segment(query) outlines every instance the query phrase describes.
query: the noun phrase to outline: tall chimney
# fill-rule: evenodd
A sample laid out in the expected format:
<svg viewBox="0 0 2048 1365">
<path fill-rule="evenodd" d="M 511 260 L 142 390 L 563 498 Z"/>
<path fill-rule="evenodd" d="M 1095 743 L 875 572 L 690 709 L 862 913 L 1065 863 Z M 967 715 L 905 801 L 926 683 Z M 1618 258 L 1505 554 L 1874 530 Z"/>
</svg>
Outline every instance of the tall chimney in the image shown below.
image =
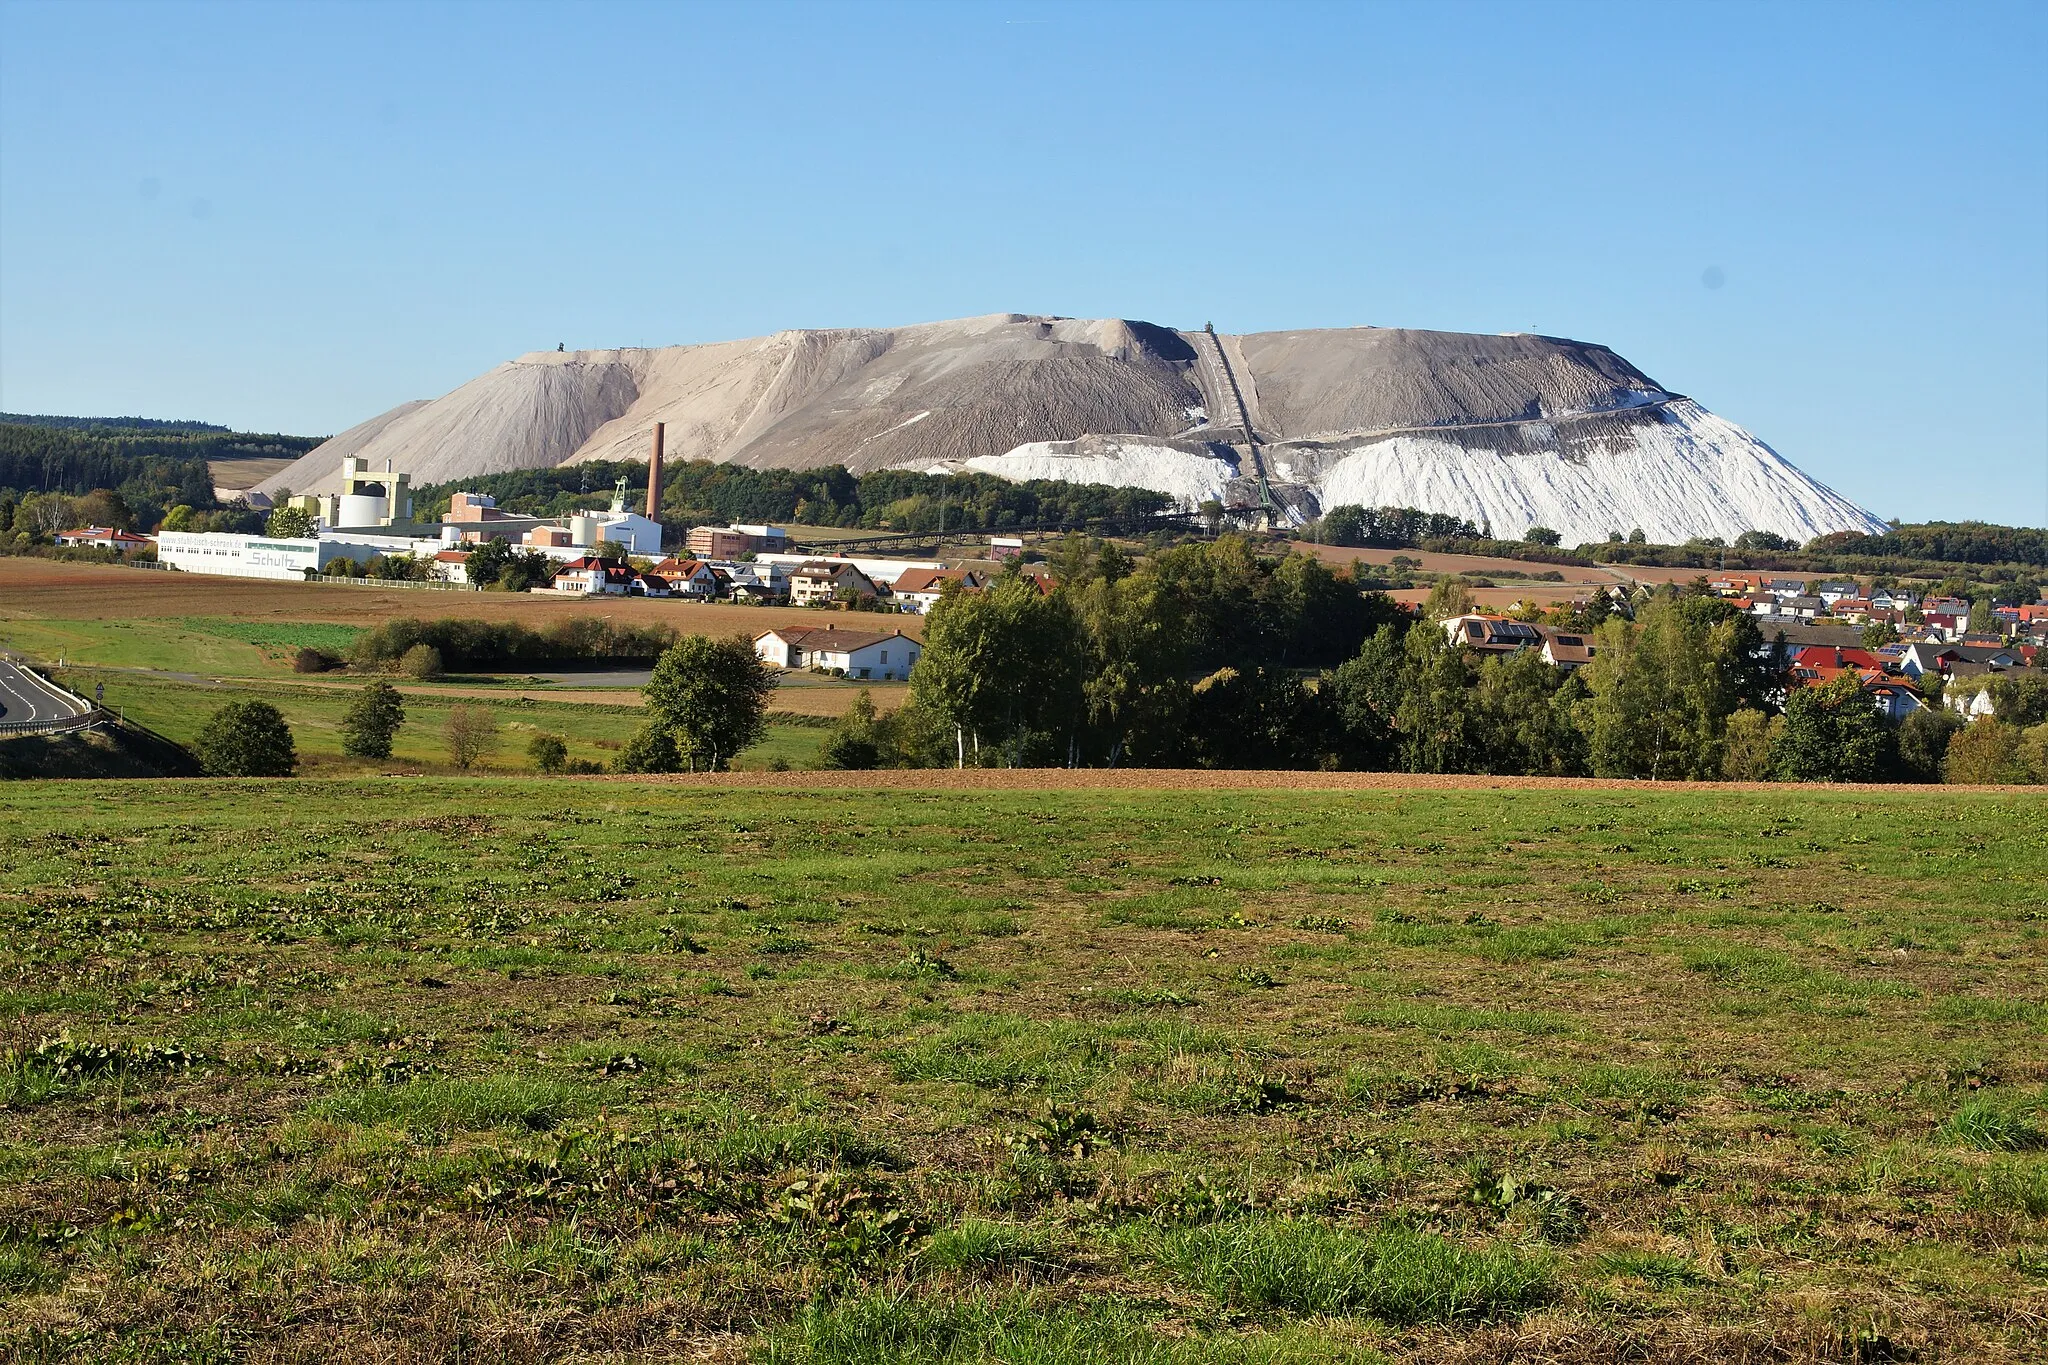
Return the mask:
<svg viewBox="0 0 2048 1365">
<path fill-rule="evenodd" d="M 658 422 L 654 424 L 651 456 L 649 465 L 646 516 L 651 520 L 659 520 L 665 424 Z"/>
</svg>

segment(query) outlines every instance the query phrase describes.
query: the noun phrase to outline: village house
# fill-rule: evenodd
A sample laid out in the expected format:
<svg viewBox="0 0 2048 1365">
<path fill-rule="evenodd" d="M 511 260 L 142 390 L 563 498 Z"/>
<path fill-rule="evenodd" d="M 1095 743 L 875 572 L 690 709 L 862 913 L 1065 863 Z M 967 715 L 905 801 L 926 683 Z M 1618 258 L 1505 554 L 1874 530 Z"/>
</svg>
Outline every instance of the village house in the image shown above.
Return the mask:
<svg viewBox="0 0 2048 1365">
<path fill-rule="evenodd" d="M 1798 578 L 1766 577 L 1761 584 L 1761 591 L 1768 595 L 1782 599 L 1806 596 L 1807 580 Z"/>
<path fill-rule="evenodd" d="M 564 565 L 550 584 L 548 590 L 565 595 L 595 596 L 610 595 L 627 595 L 636 576 L 631 568 L 599 559 L 593 556 L 582 556 Z"/>
<path fill-rule="evenodd" d="M 806 562 L 792 572 L 789 579 L 789 595 L 793 604 L 799 606 L 829 605 L 840 599 L 842 592 L 867 601 L 878 597 L 878 589 L 869 578 L 850 562 Z"/>
<path fill-rule="evenodd" d="M 1917 688 L 1908 683 L 1894 679 L 1876 679 L 1865 681 L 1864 690 L 1881 714 L 1890 722 L 1897 723 L 1926 704 Z"/>
<path fill-rule="evenodd" d="M 976 591 L 985 586 L 985 577 L 970 568 L 937 570 L 918 568 L 908 570 L 893 583 L 891 590 L 901 611 L 912 614 L 924 614 L 937 604 L 947 583 L 957 583 L 963 591 Z"/>
<path fill-rule="evenodd" d="M 888 681 L 907 680 L 922 651 L 922 644 L 898 631 L 880 632 L 845 630 L 830 626 L 819 628 L 783 628 L 765 632 L 755 638 L 755 654 L 767 665 L 781 669 L 810 668 L 842 671 L 847 677 L 867 680 Z"/>
<path fill-rule="evenodd" d="M 1923 622 L 1930 628 L 1944 632 L 1950 639 L 1967 629 L 1971 604 L 1965 600 L 1950 598 L 1930 598 L 1925 601 L 1921 608 Z"/>
<path fill-rule="evenodd" d="M 1590 662 L 1596 652 L 1596 647 L 1589 637 L 1580 634 L 1560 632 L 1544 627 L 1541 632 L 1544 640 L 1541 653 L 1549 664 L 1569 672 Z"/>
<path fill-rule="evenodd" d="M 651 572 L 667 580 L 669 595 L 698 600 L 708 600 L 719 596 L 719 576 L 708 564 L 696 559 L 680 559 L 672 556 L 658 563 Z"/>
<path fill-rule="evenodd" d="M 436 580 L 453 584 L 468 584 L 467 564 L 470 552 L 453 549 L 444 549 L 435 554 L 430 571 Z"/>
</svg>

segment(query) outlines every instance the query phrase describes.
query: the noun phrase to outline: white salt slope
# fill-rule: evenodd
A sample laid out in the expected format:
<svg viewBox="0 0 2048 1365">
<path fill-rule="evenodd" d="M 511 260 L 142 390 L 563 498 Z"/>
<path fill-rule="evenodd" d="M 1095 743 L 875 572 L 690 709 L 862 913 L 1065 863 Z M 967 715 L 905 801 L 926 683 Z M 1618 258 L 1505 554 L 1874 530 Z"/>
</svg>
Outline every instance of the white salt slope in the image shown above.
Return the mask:
<svg viewBox="0 0 2048 1365">
<path fill-rule="evenodd" d="M 1225 484 L 1237 476 L 1238 470 L 1220 457 L 1190 454 L 1172 447 L 1125 438 L 1101 438 L 1078 442 L 1036 442 L 1023 445 L 1001 455 L 976 457 L 963 462 L 967 468 L 1014 481 L 1049 480 L 1153 489 L 1173 497 L 1180 506 L 1191 510 L 1205 500 L 1220 498 Z"/>
<path fill-rule="evenodd" d="M 1407 506 L 1457 515 L 1511 538 L 1538 524 L 1559 531 L 1568 545 L 1641 529 L 1652 542 L 1679 543 L 1697 535 L 1731 540 L 1747 530 L 1769 531 L 1800 542 L 1835 530 L 1886 530 L 1884 522 L 1806 475 L 1743 429 L 1682 398 L 1662 406 L 1663 421 L 1634 424 L 1628 444 L 1593 443 L 1571 453 L 1504 453 L 1412 434 L 1376 441 L 1339 459 L 1316 479 L 1324 505 Z"/>
</svg>

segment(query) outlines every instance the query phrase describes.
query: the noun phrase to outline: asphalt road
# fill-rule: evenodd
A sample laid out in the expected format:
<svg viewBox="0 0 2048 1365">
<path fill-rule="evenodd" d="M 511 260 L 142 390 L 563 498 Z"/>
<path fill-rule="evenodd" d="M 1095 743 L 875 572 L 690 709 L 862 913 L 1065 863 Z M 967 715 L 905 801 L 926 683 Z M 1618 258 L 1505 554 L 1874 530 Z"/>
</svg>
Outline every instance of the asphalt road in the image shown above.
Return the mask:
<svg viewBox="0 0 2048 1365">
<path fill-rule="evenodd" d="M 89 709 L 31 672 L 0 659 L 0 722 L 57 721 L 81 715 Z"/>
</svg>

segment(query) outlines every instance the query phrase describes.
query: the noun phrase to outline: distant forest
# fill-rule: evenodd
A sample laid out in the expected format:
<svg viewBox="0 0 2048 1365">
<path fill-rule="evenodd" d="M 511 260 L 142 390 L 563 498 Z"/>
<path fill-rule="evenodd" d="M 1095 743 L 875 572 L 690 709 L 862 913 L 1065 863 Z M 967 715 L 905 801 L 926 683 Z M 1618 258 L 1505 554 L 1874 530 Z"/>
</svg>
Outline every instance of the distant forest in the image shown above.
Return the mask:
<svg viewBox="0 0 2048 1365">
<path fill-rule="evenodd" d="M 978 472 L 939 476 L 910 471 L 880 471 L 856 477 L 841 465 L 812 470 L 758 469 L 701 460 L 665 466 L 662 520 L 673 526 L 737 522 L 774 522 L 919 533 L 948 529 L 1000 530 L 1033 525 L 1073 526 L 1108 521 L 1134 523 L 1170 510 L 1174 500 L 1151 490 L 1047 481 L 1012 482 Z M 554 516 L 604 501 L 622 475 L 632 492 L 644 495 L 648 471 L 645 462 L 592 462 L 483 476 L 417 490 L 414 504 L 420 515 L 438 515 L 456 490 L 492 495 L 500 508 L 524 514 Z"/>
<path fill-rule="evenodd" d="M 266 456 L 296 459 L 325 438 L 236 432 L 205 424 L 132 419 L 32 417 L 0 414 L 0 488 L 19 495 L 55 493 L 79 498 L 98 489 L 118 492 L 139 527 L 154 526 L 172 507 L 183 504 L 201 512 L 217 508 L 208 460 Z"/>
</svg>

